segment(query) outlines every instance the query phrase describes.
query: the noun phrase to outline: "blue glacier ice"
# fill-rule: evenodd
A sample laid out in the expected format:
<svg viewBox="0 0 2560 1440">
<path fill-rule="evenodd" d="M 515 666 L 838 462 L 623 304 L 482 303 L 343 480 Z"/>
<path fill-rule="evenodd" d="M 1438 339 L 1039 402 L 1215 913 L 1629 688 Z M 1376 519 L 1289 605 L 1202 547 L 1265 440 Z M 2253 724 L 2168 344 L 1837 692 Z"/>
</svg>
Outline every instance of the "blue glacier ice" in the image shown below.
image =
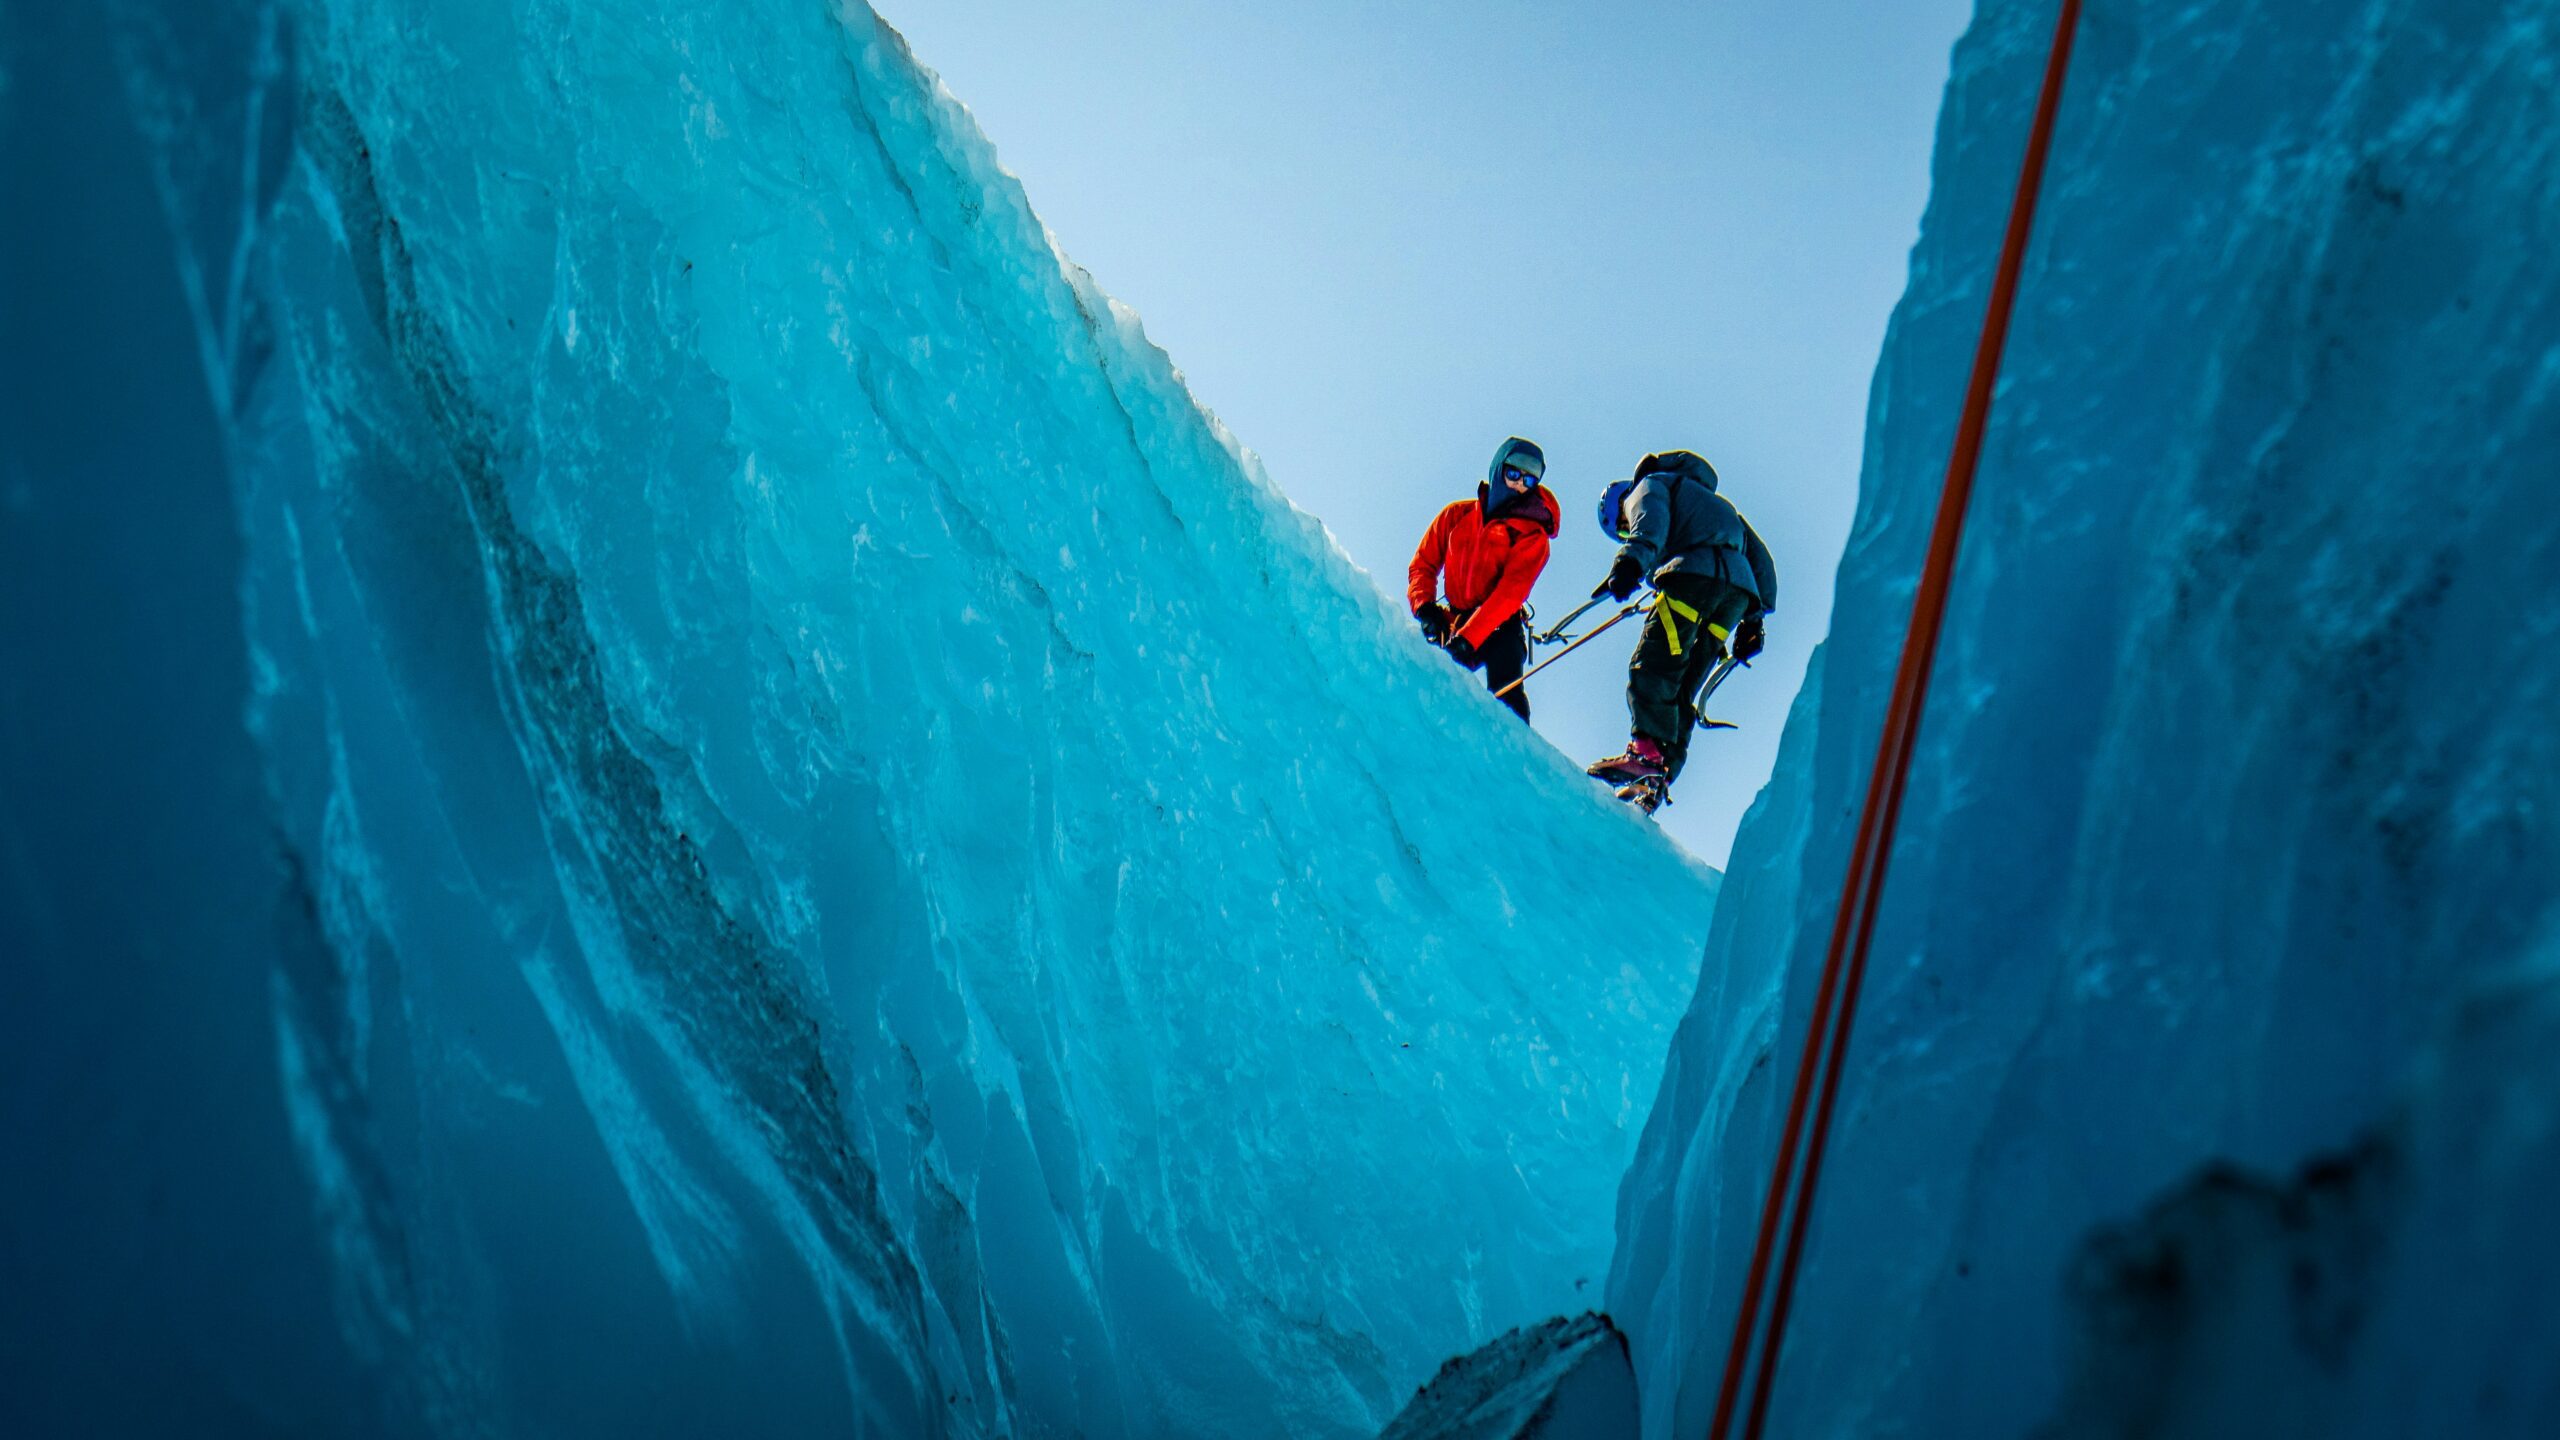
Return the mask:
<svg viewBox="0 0 2560 1440">
<path fill-rule="evenodd" d="M 2521 1436 L 2560 1433 L 2560 1251 L 2546 1222 L 2560 1139 L 2560 439 L 2560 12 L 2539 0 L 2226 5 L 2131 0 L 2090 6 L 2074 62 L 1892 870 L 1769 1431 L 1790 1436 Z M 1874 383 L 1860 516 L 1838 576 L 1833 633 L 1791 720 L 1777 777 L 1743 824 L 1696 995 L 1625 1185 L 1607 1307 L 1631 1339 L 1648 1438 L 1703 1434 L 1992 266 L 2056 7 L 1987 0 L 1955 55 L 1925 226 Z"/>
<path fill-rule="evenodd" d="M 371 1398 L 331 1316 L 331 1274 L 314 1237 L 309 1194 L 284 1125 L 269 988 L 280 956 L 305 934 L 281 906 L 257 756 L 238 719 L 248 677 L 237 598 L 240 568 L 225 467 L 144 146 L 127 112 L 101 7 L 0 5 L 0 1433 L 12 1435 L 365 1434 Z"/>
<path fill-rule="evenodd" d="M 1185 391 L 1168 358 L 1054 246 L 972 122 L 873 14 L 848 0 L 156 0 L 0 5 L 0 1141 L 0 1433 L 31 1434 L 1414 1436 L 1703 1430 L 2053 14 L 2048 0 L 1986 0 L 1954 59 L 1929 213 L 1875 381 L 1861 502 L 1825 643 L 1722 881 L 1613 804 L 1445 663 Z M 2560 838 L 2560 18 L 2546 0 L 2105 0 L 2081 35 L 1775 1402 L 1785 1436 L 2544 1435 L 2559 1430 Z M 1629 944 L 1623 895 L 1661 918 Z"/>
<path fill-rule="evenodd" d="M 343 1324 L 400 1412 L 494 1433 L 830 1429 L 889 1435 L 1345 1435 L 1372 1432 L 1446 1355 L 1597 1294 L 1612 1243 L 1611 1200 L 1703 945 L 1715 880 L 1414 638 L 1409 621 L 1196 405 L 1132 317 L 1062 259 L 968 117 L 866 8 L 789 3 L 360 3 L 232 8 L 235 70 L 204 66 L 205 11 L 133 19 L 125 68 L 179 243 L 179 270 L 236 488 L 250 731 L 306 939 L 272 985 L 284 1109 L 315 1196 Z M 1620 886 L 1663 902 L 1654 944 L 1617 938 Z"/>
</svg>

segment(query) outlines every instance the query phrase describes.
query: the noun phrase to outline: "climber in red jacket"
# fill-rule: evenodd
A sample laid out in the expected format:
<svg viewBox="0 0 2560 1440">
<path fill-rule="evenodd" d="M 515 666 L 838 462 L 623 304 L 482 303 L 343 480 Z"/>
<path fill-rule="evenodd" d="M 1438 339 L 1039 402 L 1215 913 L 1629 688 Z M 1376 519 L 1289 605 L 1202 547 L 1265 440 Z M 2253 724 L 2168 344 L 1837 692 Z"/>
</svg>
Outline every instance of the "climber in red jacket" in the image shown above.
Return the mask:
<svg viewBox="0 0 2560 1440">
<path fill-rule="evenodd" d="M 1427 641 L 1442 646 L 1465 668 L 1484 670 L 1489 690 L 1498 691 L 1520 678 L 1531 648 L 1524 605 L 1547 559 L 1550 539 L 1559 531 L 1560 505 L 1542 485 L 1544 454 L 1533 442 L 1515 437 L 1503 442 L 1475 499 L 1455 502 L 1442 509 L 1428 528 L 1409 567 L 1409 603 Z M 1525 722 L 1530 714 L 1525 687 L 1502 697 Z M 1445 579 L 1446 603 L 1436 596 Z"/>
</svg>

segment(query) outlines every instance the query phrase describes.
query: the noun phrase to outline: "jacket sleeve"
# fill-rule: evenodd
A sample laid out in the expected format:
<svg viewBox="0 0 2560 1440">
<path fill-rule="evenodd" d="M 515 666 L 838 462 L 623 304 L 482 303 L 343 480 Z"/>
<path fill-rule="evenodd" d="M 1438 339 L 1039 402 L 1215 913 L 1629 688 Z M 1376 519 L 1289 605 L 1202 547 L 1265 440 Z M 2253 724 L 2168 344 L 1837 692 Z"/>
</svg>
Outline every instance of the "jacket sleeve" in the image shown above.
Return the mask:
<svg viewBox="0 0 2560 1440">
<path fill-rule="evenodd" d="M 1745 553 L 1753 576 L 1754 586 L 1760 600 L 1760 610 L 1764 613 L 1775 612 L 1777 596 L 1777 579 L 1773 560 L 1764 543 L 1746 519 L 1742 522 L 1746 545 Z"/>
<path fill-rule="evenodd" d="M 1513 543 L 1492 592 L 1468 619 L 1459 634 L 1468 644 L 1480 646 L 1500 627 L 1523 609 L 1548 557 L 1550 547 L 1547 535 L 1541 529 Z"/>
<path fill-rule="evenodd" d="M 1444 507 L 1428 527 L 1408 567 L 1408 590 L 1409 610 L 1416 615 L 1436 598 L 1440 573 L 1444 563 L 1447 537 L 1454 507 Z"/>
<path fill-rule="evenodd" d="M 1641 571 L 1649 575 L 1661 562 L 1671 520 L 1671 490 L 1676 481 L 1672 476 L 1647 476 L 1636 484 L 1628 500 L 1633 514 L 1633 538 L 1624 543 L 1619 553 L 1635 560 Z"/>
</svg>

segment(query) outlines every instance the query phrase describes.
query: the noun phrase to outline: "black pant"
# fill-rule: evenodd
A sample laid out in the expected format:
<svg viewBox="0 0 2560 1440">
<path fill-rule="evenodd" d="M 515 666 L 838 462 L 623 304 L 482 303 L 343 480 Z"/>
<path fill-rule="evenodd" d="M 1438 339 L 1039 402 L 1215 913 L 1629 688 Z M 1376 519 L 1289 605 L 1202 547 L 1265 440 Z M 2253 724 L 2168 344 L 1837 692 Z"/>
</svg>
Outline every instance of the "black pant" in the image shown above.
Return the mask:
<svg viewBox="0 0 2560 1440">
<path fill-rule="evenodd" d="M 1482 661 L 1489 690 L 1497 691 L 1519 679 L 1527 665 L 1530 647 L 1525 620 L 1516 614 L 1492 633 L 1477 652 Z M 1524 685 L 1501 698 L 1524 722 L 1530 718 L 1529 702 Z"/>
<path fill-rule="evenodd" d="M 1688 743 L 1698 716 L 1693 701 L 1705 677 L 1725 655 L 1725 639 L 1750 612 L 1754 604 L 1751 594 L 1715 576 L 1694 576 L 1675 570 L 1657 581 L 1657 597 L 1630 662 L 1627 694 L 1632 731 L 1654 741 L 1663 752 L 1669 777 L 1676 779 L 1685 763 Z"/>
</svg>

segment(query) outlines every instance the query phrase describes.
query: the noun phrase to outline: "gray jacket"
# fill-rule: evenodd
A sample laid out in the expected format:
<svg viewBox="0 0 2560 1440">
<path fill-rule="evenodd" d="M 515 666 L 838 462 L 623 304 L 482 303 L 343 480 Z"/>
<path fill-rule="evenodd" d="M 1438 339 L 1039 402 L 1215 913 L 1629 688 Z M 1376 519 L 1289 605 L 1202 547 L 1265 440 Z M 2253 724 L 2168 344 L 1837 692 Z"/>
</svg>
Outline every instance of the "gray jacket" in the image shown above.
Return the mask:
<svg viewBox="0 0 2560 1440">
<path fill-rule="evenodd" d="M 1633 558 L 1650 579 L 1672 572 L 1716 576 L 1752 594 L 1761 612 L 1774 612 L 1777 593 L 1775 569 L 1767 548 L 1737 509 L 1716 492 L 1717 476 L 1706 460 L 1683 450 L 1648 458 L 1624 504 L 1632 535 L 1620 552 Z"/>
</svg>

